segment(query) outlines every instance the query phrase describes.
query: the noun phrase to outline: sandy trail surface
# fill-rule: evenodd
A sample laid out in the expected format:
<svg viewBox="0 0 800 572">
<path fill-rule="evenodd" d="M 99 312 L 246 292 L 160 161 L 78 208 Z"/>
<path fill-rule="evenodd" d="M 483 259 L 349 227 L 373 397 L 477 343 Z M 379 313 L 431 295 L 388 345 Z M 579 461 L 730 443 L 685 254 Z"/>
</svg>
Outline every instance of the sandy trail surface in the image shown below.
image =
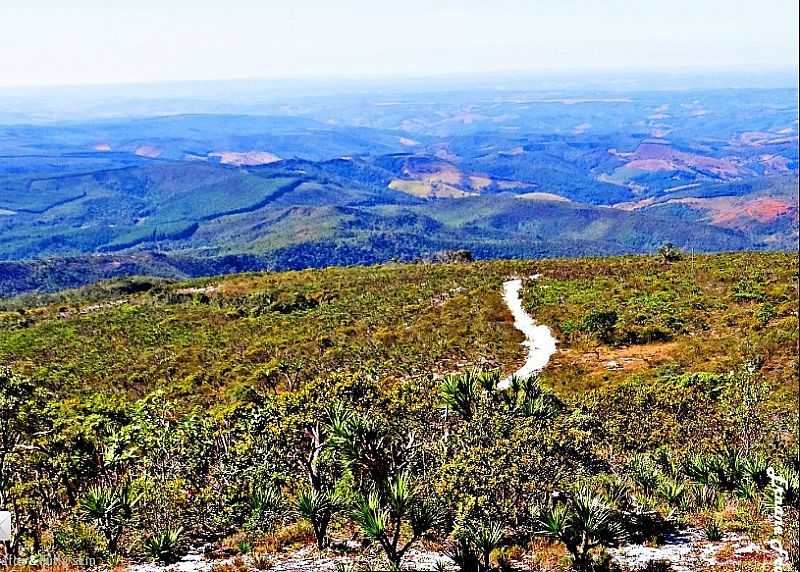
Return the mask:
<svg viewBox="0 0 800 572">
<path fill-rule="evenodd" d="M 520 292 L 522 285 L 522 279 L 512 279 L 503 283 L 503 298 L 514 318 L 514 326 L 522 332 L 526 338 L 522 345 L 528 347 L 528 355 L 525 364 L 511 376 L 502 381 L 498 386 L 501 390 L 510 386 L 512 377 L 525 378 L 541 371 L 545 367 L 556 350 L 556 341 L 549 327 L 536 323 L 523 307 Z M 531 278 L 539 278 L 538 274 Z"/>
</svg>

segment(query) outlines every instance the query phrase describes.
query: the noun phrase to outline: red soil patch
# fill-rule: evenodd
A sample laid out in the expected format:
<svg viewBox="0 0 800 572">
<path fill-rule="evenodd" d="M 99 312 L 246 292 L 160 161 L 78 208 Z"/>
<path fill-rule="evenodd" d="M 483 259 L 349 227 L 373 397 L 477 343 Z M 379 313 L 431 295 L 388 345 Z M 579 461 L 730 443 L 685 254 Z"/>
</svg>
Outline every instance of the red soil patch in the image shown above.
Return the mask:
<svg viewBox="0 0 800 572">
<path fill-rule="evenodd" d="M 658 171 L 667 171 L 680 170 L 680 167 L 676 164 L 670 161 L 663 159 L 637 159 L 627 163 L 626 167 L 643 171 L 653 172 Z"/>
<path fill-rule="evenodd" d="M 761 223 L 767 223 L 789 213 L 791 209 L 791 205 L 779 200 L 771 198 L 759 198 L 744 204 L 744 211 L 747 215 Z"/>
<path fill-rule="evenodd" d="M 741 172 L 738 166 L 727 159 L 710 157 L 679 151 L 667 144 L 649 143 L 642 143 L 632 155 L 628 167 L 645 170 L 677 170 L 688 168 L 707 171 L 722 176 L 736 176 Z M 650 161 L 661 161 L 656 163 Z"/>
<path fill-rule="evenodd" d="M 153 146 L 149 145 L 143 145 L 136 148 L 134 152 L 136 155 L 150 158 L 154 158 L 158 157 L 161 153 L 159 149 Z"/>
<path fill-rule="evenodd" d="M 705 210 L 709 212 L 711 224 L 729 228 L 737 228 L 753 221 L 764 224 L 771 222 L 783 216 L 789 215 L 795 209 L 791 204 L 779 199 L 768 197 L 764 197 L 752 199 L 745 199 L 733 197 L 719 197 L 710 199 L 696 198 L 677 199 L 673 202 L 688 204 Z"/>
</svg>

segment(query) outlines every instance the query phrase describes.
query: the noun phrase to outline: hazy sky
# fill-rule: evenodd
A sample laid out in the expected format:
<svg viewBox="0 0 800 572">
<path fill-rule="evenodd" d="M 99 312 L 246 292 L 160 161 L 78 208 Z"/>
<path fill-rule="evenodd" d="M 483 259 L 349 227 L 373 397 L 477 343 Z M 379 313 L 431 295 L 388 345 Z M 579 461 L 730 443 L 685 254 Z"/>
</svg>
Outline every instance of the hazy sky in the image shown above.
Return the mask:
<svg viewBox="0 0 800 572">
<path fill-rule="evenodd" d="M 135 82 L 201 79 L 290 77 L 301 76 L 350 77 L 381 75 L 428 76 L 492 71 L 649 70 L 665 68 L 797 67 L 798 0 L 391 0 L 1 0 L 0 5 L 0 86 Z"/>
</svg>

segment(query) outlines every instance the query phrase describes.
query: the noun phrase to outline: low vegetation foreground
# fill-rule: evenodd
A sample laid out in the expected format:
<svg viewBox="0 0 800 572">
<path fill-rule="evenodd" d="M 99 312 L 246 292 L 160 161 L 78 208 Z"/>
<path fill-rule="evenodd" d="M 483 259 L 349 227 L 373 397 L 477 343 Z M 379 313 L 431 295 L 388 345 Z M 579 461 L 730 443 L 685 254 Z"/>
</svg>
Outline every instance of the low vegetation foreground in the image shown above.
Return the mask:
<svg viewBox="0 0 800 572">
<path fill-rule="evenodd" d="M 3 545 L 17 569 L 54 559 L 109 568 L 179 566 L 181 570 L 455 570 L 478 572 L 509 570 L 772 570 L 777 556 L 798 566 L 798 278 L 796 254 L 745 253 L 695 256 L 665 250 L 661 256 L 386 265 L 230 276 L 179 282 L 141 277 L 101 283 L 80 290 L 0 300 L 0 504 L 12 512 L 14 536 Z M 523 306 L 558 339 L 558 349 L 541 374 L 497 387 L 526 360 L 523 338 L 502 298 L 502 283 L 512 277 L 522 278 Z M 777 510 L 783 511 L 784 527 L 778 536 L 773 526 Z"/>
</svg>

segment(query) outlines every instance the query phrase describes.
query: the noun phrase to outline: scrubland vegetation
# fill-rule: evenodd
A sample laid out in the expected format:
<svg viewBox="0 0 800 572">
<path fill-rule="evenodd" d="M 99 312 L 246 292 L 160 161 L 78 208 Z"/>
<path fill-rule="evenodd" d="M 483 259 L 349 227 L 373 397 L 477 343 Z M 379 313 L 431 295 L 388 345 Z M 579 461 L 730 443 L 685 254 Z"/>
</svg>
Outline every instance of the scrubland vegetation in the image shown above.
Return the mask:
<svg viewBox="0 0 800 572">
<path fill-rule="evenodd" d="M 784 544 L 797 565 L 798 470 L 797 260 L 792 254 L 747 253 L 696 257 L 666 252 L 658 257 L 392 265 L 235 276 L 178 283 L 143 278 L 103 283 L 80 291 L 5 300 L 0 315 L 0 504 L 13 512 L 18 534 L 4 546 L 8 554 L 92 557 L 107 567 L 144 559 L 170 563 L 204 544 L 213 556 L 243 555 L 227 567 L 272 568 L 283 553 L 306 546 L 371 569 L 402 568 L 415 548 L 438 553 L 459 570 L 605 570 L 617 567 L 608 550 L 623 543 L 659 544 L 672 531 L 692 526 L 712 541 L 735 532 L 764 543 L 772 532 L 768 517 L 775 501 L 767 470 L 771 467 L 786 479 Z M 541 376 L 517 380 L 503 391 L 496 384 L 524 360 L 522 339 L 500 297 L 504 278 L 537 274 L 542 278 L 523 282 L 525 308 L 559 338 L 559 351 Z M 738 569 L 763 570 L 771 562 L 741 557 Z M 669 568 L 654 561 L 650 570 Z"/>
</svg>

